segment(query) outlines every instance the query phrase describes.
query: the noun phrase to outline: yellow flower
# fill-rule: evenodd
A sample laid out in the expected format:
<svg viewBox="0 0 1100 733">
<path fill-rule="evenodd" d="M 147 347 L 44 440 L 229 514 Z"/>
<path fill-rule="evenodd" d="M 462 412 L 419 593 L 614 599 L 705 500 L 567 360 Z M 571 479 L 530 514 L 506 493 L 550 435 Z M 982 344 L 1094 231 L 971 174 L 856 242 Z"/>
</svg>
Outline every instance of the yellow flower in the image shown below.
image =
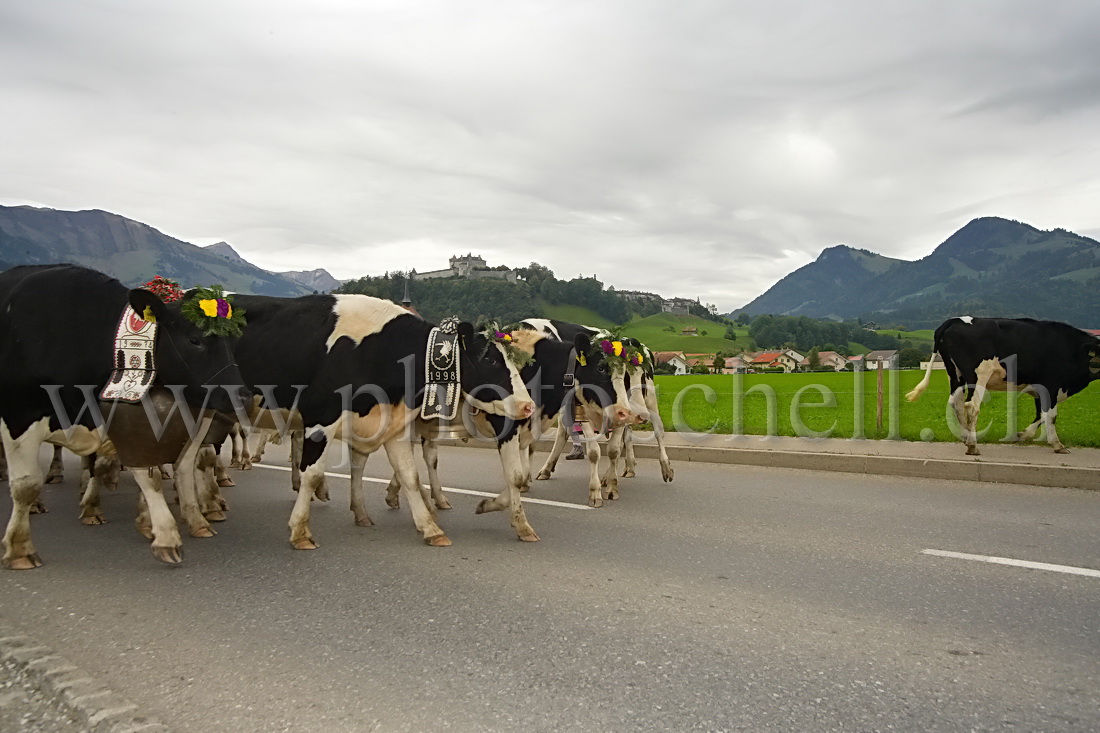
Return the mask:
<svg viewBox="0 0 1100 733">
<path fill-rule="evenodd" d="M 214 299 L 205 299 L 199 301 L 199 305 L 205 315 L 209 317 L 217 317 L 217 301 Z"/>
<path fill-rule="evenodd" d="M 612 345 L 613 347 L 613 352 L 615 356 L 621 356 L 623 349 L 623 345 L 621 341 L 614 341 Z"/>
<path fill-rule="evenodd" d="M 227 312 L 225 317 L 228 318 L 226 319 L 232 318 L 232 308 L 231 304 L 227 304 Z"/>
</svg>

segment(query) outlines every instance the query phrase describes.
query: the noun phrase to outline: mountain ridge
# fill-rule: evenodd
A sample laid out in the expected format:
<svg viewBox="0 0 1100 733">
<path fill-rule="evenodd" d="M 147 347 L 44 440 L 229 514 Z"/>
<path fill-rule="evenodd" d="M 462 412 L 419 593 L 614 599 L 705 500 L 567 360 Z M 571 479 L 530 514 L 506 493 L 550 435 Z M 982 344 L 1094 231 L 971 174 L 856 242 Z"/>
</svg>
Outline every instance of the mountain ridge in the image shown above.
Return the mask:
<svg viewBox="0 0 1100 733">
<path fill-rule="evenodd" d="M 293 296 L 313 292 L 310 288 L 249 263 L 229 248 L 236 260 L 213 250 L 176 239 L 146 224 L 100 209 L 72 211 L 26 206 L 0 206 L 0 270 L 17 265 L 71 262 L 104 272 L 131 286 L 140 285 L 158 274 L 176 280 L 186 287 L 221 284 L 231 291 L 281 296 Z"/>
<path fill-rule="evenodd" d="M 817 259 L 783 278 L 761 295 L 732 313 L 795 315 L 845 320 L 854 318 L 905 325 L 912 328 L 933 327 L 952 315 L 1032 317 L 1089 324 L 1100 320 L 1100 242 L 1060 229 L 1042 231 L 1028 224 L 999 217 L 982 217 L 972 220 L 939 244 L 929 255 L 914 261 L 898 260 L 841 245 L 824 249 Z"/>
</svg>

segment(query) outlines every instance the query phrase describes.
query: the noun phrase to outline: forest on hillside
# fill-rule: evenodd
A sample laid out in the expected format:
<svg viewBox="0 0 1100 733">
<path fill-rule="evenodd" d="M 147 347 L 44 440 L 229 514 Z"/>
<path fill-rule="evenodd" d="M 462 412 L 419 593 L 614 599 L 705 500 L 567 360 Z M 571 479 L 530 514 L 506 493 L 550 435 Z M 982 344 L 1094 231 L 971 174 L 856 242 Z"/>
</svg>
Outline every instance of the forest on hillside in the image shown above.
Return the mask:
<svg viewBox="0 0 1100 733">
<path fill-rule="evenodd" d="M 457 277 L 422 280 L 411 280 L 407 272 L 389 272 L 381 276 L 369 276 L 347 282 L 335 292 L 364 294 L 400 302 L 404 297 L 406 285 L 414 308 L 427 320 L 435 322 L 452 315 L 474 323 L 493 321 L 507 324 L 526 317 L 544 316 L 540 302 L 561 303 L 587 308 L 614 323 L 626 323 L 638 309 L 631 301 L 617 294 L 595 278 L 576 278 L 566 281 L 557 279 L 550 269 L 537 263 L 532 263 L 528 267 L 516 269 L 520 280 L 514 282 L 498 279 L 465 279 Z"/>
</svg>

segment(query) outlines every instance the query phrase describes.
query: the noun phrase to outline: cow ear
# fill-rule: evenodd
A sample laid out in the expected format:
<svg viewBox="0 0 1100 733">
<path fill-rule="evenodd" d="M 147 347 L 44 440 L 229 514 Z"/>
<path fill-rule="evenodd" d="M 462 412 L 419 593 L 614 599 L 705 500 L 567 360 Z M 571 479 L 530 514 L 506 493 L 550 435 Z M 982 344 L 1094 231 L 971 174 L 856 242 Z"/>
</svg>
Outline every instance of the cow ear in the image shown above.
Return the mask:
<svg viewBox="0 0 1100 733">
<path fill-rule="evenodd" d="M 582 333 L 578 333 L 574 339 L 574 347 L 577 351 L 578 355 L 584 355 L 588 353 L 591 347 L 591 342 L 588 334 Z"/>
<path fill-rule="evenodd" d="M 138 315 L 148 320 L 147 316 L 152 315 L 155 320 L 159 320 L 167 315 L 168 311 L 164 303 L 161 298 L 150 291 L 145 289 L 136 288 L 129 291 L 128 296 L 129 304 Z"/>
<path fill-rule="evenodd" d="M 474 326 L 468 322 L 463 321 L 458 324 L 458 333 L 461 340 L 468 348 L 472 345 L 474 336 Z"/>
</svg>

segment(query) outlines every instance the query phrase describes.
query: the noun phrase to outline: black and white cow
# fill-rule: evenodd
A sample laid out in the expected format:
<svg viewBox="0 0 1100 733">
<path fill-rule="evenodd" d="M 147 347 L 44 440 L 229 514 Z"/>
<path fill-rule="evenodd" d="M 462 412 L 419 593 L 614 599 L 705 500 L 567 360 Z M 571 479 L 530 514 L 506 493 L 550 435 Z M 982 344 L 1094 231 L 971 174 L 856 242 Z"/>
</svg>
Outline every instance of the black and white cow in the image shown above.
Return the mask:
<svg viewBox="0 0 1100 733">
<path fill-rule="evenodd" d="M 531 362 L 523 367 L 521 375 L 536 404 L 535 412 L 528 420 L 506 421 L 495 415 L 479 414 L 473 420 L 480 437 L 490 436 L 495 439 L 507 488 L 495 497 L 481 501 L 476 510 L 478 514 L 509 509 L 511 523 L 521 541 L 535 542 L 540 539 L 527 520 L 520 495 L 529 489 L 531 475 L 530 460 L 536 438 L 550 426 L 555 417 L 563 412 L 572 420 L 574 403 L 579 400 L 597 410 L 610 412 L 618 422 L 629 418 L 617 408 L 612 372 L 603 362 L 603 354 L 596 349 L 586 334 L 576 334 L 571 342 L 564 342 L 542 331 L 523 329 L 510 332 L 513 345 L 533 357 Z M 417 425 L 427 466 L 432 499 L 438 508 L 450 508 L 443 494 L 437 471 L 438 453 L 434 438 L 439 426 L 437 421 L 418 420 Z M 391 480 L 386 501 L 392 508 L 397 506 L 397 483 Z M 358 484 L 363 469 L 359 467 L 358 472 L 353 468 L 353 491 Z"/>
<path fill-rule="evenodd" d="M 618 498 L 617 465 L 623 444 L 622 433 L 628 425 L 641 423 L 648 411 L 643 401 L 636 399 L 640 394 L 630 388 L 630 369 L 619 364 L 608 367 L 614 389 L 614 400 L 611 406 L 603 407 L 586 401 L 578 394 L 578 405 L 585 418 L 581 423 L 586 457 L 590 466 L 589 505 L 595 507 L 602 506 L 603 499 L 602 488 L 606 487 L 609 499 Z M 520 322 L 522 326 L 546 333 L 551 337 L 567 342 L 581 334 L 590 339 L 601 356 L 598 345 L 601 340 L 612 338 L 609 333 L 600 329 L 553 319 L 530 318 Z M 544 481 L 551 476 L 561 452 L 569 440 L 569 432 L 572 427 L 572 416 L 562 416 L 551 452 L 536 478 Z M 609 465 L 601 479 L 598 465 L 601 455 L 601 447 L 596 433 L 607 431 L 610 436 L 607 442 Z"/>
<path fill-rule="evenodd" d="M 87 405 L 107 383 L 112 373 L 115 332 L 124 308 L 129 304 L 137 314 L 152 313 L 158 325 L 156 340 L 157 378 L 153 385 L 180 385 L 185 401 L 194 408 L 227 411 L 232 409 L 230 394 L 209 385 L 231 388 L 238 401 L 246 396 L 226 339 L 207 336 L 179 312 L 179 304 L 165 305 L 158 296 L 144 289 L 130 289 L 104 274 L 74 265 L 19 266 L 0 275 L 0 417 L 0 433 L 8 461 L 13 509 L 4 538 L 3 566 L 14 569 L 30 569 L 42 564 L 31 540 L 28 513 L 38 496 L 43 478 L 38 451 L 44 441 L 65 447 L 82 456 L 95 452 L 108 443 Z M 153 554 L 163 562 L 180 562 L 181 538 L 160 489 L 159 472 L 155 479 L 145 470 L 132 472 L 150 509 Z M 184 435 L 176 448 L 154 438 L 121 436 L 112 430 L 112 442 L 117 450 L 138 453 L 153 449 L 180 452 L 188 436 Z M 53 395 L 45 388 L 56 384 Z"/>
<path fill-rule="evenodd" d="M 671 483 L 674 478 L 674 470 L 667 454 L 664 439 L 665 430 L 659 413 L 653 366 L 655 362 L 652 350 L 636 339 L 623 339 L 644 354 L 645 358 L 643 365 L 632 365 L 628 366 L 627 381 L 631 399 L 631 408 L 642 422 L 649 422 L 653 427 L 653 435 L 658 448 L 658 458 L 663 480 Z M 627 478 L 635 476 L 637 463 L 634 451 L 633 430 L 628 426 L 618 433 L 623 444 L 621 452 L 624 459 L 624 471 L 622 476 Z M 614 432 L 610 438 L 617 439 Z"/>
<path fill-rule="evenodd" d="M 652 369 L 652 353 L 636 339 L 626 338 L 623 342 L 645 353 L 648 358 L 640 365 L 627 364 L 621 385 L 616 380 L 616 390 L 625 390 L 626 396 L 624 401 L 632 414 L 631 421 L 614 423 L 596 421 L 597 426 L 608 430 L 607 448 L 608 466 L 599 482 L 610 500 L 618 499 L 618 458 L 623 457 L 625 461 L 622 477 L 634 477 L 636 468 L 632 437 L 632 425 L 649 421 L 653 425 L 663 479 L 667 482 L 673 481 L 674 473 L 664 443 L 664 430 L 659 413 Z M 544 331 L 560 338 L 577 333 L 586 333 L 596 343 L 614 337 L 602 329 L 551 319 L 527 319 L 523 322 L 529 327 Z M 559 422 L 554 445 L 537 477 L 540 481 L 549 479 L 563 450 L 569 441 L 570 419 Z M 587 448 L 586 455 L 591 464 L 600 458 L 600 450 L 590 418 L 587 423 L 581 423 Z M 593 464 L 591 476 L 595 476 L 599 470 Z"/>
<path fill-rule="evenodd" d="M 965 316 L 948 319 L 934 333 L 934 353 L 923 380 L 905 396 L 910 401 L 916 400 L 929 384 L 935 355 L 939 354 L 945 365 L 950 382 L 951 393 L 949 402 L 958 418 L 968 455 L 978 455 L 976 429 L 979 410 L 986 390 L 1018 390 L 1035 396 L 1036 420 L 1016 437 L 1019 441 L 1032 439 L 1041 423 L 1045 427 L 1047 441 L 1057 454 L 1068 452 L 1058 438 L 1055 426 L 1058 404 L 1100 378 L 1100 339 L 1065 323 L 1027 319 L 977 318 Z"/>
<path fill-rule="evenodd" d="M 309 528 L 310 502 L 323 480 L 323 453 L 329 441 L 344 441 L 349 447 L 354 461 L 384 447 L 408 500 L 415 524 L 427 543 L 440 547 L 451 544 L 423 499 L 411 445 L 411 423 L 418 416 L 424 387 L 427 344 L 433 325 L 392 302 L 362 295 L 315 295 L 292 299 L 241 295 L 235 299 L 246 311 L 249 324 L 235 351 L 245 381 L 270 401 L 263 407 L 279 411 L 284 423 L 306 431 L 300 466 L 303 483 L 290 519 L 291 545 L 297 549 L 317 548 Z M 485 412 L 521 420 L 532 415 L 535 407 L 518 373 L 501 347 L 466 323 L 459 324 L 461 392 L 466 400 Z"/>
</svg>

